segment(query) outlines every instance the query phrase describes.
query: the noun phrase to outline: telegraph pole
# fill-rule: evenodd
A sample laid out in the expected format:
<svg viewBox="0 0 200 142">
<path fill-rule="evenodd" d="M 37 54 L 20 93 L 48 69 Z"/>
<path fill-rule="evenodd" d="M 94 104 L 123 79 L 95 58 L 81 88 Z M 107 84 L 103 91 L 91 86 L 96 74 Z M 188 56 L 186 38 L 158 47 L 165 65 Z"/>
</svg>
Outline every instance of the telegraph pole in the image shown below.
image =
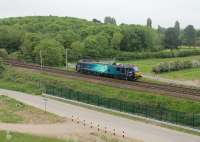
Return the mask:
<svg viewBox="0 0 200 142">
<path fill-rule="evenodd" d="M 65 51 L 66 53 L 66 70 L 68 70 L 68 54 L 67 47 Z"/>
<path fill-rule="evenodd" d="M 42 52 L 40 49 L 40 61 L 41 71 L 42 69 L 43 65 Z"/>
</svg>

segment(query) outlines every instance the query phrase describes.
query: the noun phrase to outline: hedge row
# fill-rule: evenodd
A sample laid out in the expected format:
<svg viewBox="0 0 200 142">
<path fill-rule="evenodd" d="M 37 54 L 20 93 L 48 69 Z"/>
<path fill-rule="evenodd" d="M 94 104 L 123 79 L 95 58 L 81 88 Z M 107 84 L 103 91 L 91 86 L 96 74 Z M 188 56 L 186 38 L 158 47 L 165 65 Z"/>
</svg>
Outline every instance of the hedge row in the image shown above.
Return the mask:
<svg viewBox="0 0 200 142">
<path fill-rule="evenodd" d="M 140 59 L 157 58 L 167 58 L 184 57 L 191 56 L 200 55 L 200 49 L 192 49 L 188 50 L 176 50 L 172 52 L 171 51 L 167 51 L 153 52 L 142 52 L 138 53 L 138 52 L 133 53 L 127 52 L 119 52 L 116 58 L 116 59 L 120 61 L 124 61 L 136 59 Z"/>
<path fill-rule="evenodd" d="M 185 69 L 196 68 L 200 67 L 200 60 L 188 60 L 184 61 L 178 60 L 179 61 L 169 62 L 163 62 L 158 65 L 154 67 L 153 66 L 153 70 L 152 68 L 153 72 L 157 73 L 168 72 L 181 70 Z"/>
</svg>

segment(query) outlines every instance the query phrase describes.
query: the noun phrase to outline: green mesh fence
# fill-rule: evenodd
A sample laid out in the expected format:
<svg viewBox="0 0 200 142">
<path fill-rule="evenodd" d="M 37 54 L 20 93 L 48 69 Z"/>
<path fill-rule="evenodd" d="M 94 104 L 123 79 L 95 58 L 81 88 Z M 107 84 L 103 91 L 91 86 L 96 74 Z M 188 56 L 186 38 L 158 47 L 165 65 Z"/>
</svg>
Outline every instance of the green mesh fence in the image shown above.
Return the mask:
<svg viewBox="0 0 200 142">
<path fill-rule="evenodd" d="M 101 97 L 103 96 L 93 95 L 73 90 L 69 88 L 60 88 L 53 86 L 45 86 L 46 95 L 47 94 L 71 100 L 73 100 L 89 104 L 103 107 L 108 108 L 119 111 L 142 116 L 149 118 L 151 118 L 172 123 L 177 124 L 188 126 L 196 129 L 200 129 L 200 114 L 188 113 L 186 113 L 175 111 L 153 106 L 149 106 L 142 104 L 136 103 L 132 103 L 119 100 L 111 98 Z"/>
</svg>

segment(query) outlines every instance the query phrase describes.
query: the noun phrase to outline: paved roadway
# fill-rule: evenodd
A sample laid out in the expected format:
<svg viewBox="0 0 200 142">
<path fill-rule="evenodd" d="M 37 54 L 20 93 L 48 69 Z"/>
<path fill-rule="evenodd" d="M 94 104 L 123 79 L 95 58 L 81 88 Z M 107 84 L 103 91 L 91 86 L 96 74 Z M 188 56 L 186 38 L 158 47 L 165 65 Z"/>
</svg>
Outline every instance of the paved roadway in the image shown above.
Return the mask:
<svg viewBox="0 0 200 142">
<path fill-rule="evenodd" d="M 200 137 L 172 130 L 153 125 L 154 124 L 147 124 L 142 122 L 130 120 L 125 118 L 123 118 L 100 112 L 98 112 L 77 106 L 65 103 L 51 99 L 48 99 L 47 104 L 47 111 L 51 112 L 60 116 L 70 118 L 72 117 L 72 114 L 75 118 L 79 117 L 79 119 L 84 120 L 89 123 L 92 122 L 96 125 L 99 124 L 101 128 L 107 127 L 108 130 L 111 130 L 116 129 L 116 133 L 121 134 L 122 134 L 122 131 L 125 131 L 125 135 L 131 138 L 137 139 L 141 140 L 145 142 L 200 142 Z M 33 106 L 42 109 L 44 109 L 44 101 L 43 97 L 39 96 L 34 96 L 18 92 L 0 89 L 0 94 L 3 95 L 13 98 L 17 100 Z"/>
</svg>

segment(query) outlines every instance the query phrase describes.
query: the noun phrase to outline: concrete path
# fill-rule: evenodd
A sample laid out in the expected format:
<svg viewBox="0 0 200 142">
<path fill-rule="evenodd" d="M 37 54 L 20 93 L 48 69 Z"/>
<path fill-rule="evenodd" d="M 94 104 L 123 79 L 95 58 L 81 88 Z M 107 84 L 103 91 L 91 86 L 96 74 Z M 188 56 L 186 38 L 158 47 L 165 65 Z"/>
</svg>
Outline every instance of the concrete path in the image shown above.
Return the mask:
<svg viewBox="0 0 200 142">
<path fill-rule="evenodd" d="M 80 120 L 86 120 L 87 123 L 93 122 L 97 127 L 98 123 L 102 128 L 107 127 L 107 130 L 111 130 L 116 129 L 116 133 L 120 134 L 121 135 L 123 130 L 124 132 L 125 130 L 125 135 L 131 138 L 138 139 L 147 142 L 200 142 L 200 137 L 176 131 L 169 129 L 164 128 L 150 124 L 142 123 L 144 122 L 135 121 L 124 118 L 119 117 L 104 113 L 95 111 L 65 103 L 51 99 L 48 99 L 47 104 L 47 111 L 57 114 L 57 115 L 69 118 L 73 117 L 72 116 L 72 114 L 75 118 L 79 117 Z M 33 106 L 42 109 L 44 109 L 44 98 L 40 96 L 34 96 L 18 92 L 0 89 L 0 94 L 3 95 L 13 98 L 17 100 Z M 1 130 L 1 126 L 0 124 L 0 128 Z"/>
</svg>

